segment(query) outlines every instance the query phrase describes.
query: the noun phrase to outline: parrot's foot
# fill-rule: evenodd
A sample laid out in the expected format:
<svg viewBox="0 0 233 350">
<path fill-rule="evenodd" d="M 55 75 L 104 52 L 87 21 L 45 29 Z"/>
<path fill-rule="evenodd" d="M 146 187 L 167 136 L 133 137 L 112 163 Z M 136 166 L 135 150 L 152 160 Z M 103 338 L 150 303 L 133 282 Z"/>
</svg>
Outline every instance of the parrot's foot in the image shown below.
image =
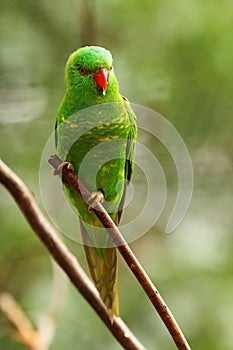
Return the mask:
<svg viewBox="0 0 233 350">
<path fill-rule="evenodd" d="M 63 162 L 61 163 L 60 163 L 56 169 L 55 169 L 53 174 L 55 175 L 62 174 L 62 170 L 65 168 L 73 172 L 74 172 L 74 168 L 72 164 L 73 163 L 67 162 Z"/>
<path fill-rule="evenodd" d="M 102 191 L 101 190 L 97 190 L 97 191 L 92 192 L 88 199 L 87 200 L 88 204 L 89 202 L 90 204 L 87 211 L 92 212 L 93 208 L 95 208 L 95 206 L 99 203 L 103 203 L 104 201 L 104 195 Z"/>
</svg>

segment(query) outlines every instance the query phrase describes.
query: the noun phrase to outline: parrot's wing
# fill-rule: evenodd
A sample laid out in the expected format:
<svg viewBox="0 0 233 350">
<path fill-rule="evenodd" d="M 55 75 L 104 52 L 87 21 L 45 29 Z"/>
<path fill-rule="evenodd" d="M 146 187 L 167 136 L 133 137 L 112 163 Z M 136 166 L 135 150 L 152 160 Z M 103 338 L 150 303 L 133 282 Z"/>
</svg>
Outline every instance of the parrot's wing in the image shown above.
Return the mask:
<svg viewBox="0 0 233 350">
<path fill-rule="evenodd" d="M 57 121 L 56 119 L 55 128 L 55 132 L 54 130 L 55 136 L 55 147 L 57 148 L 58 135 L 57 134 Z"/>
<path fill-rule="evenodd" d="M 118 213 L 116 218 L 115 221 L 116 225 L 118 225 L 120 221 L 122 214 L 126 195 L 126 191 L 129 183 L 131 179 L 134 168 L 134 161 L 135 143 L 137 134 L 136 121 L 136 117 L 131 107 L 127 98 L 123 97 L 123 99 L 126 101 L 125 105 L 126 111 L 128 114 L 129 119 L 131 126 L 128 136 L 127 147 L 126 146 L 125 177 L 125 182 L 123 195 L 118 209 Z"/>
</svg>

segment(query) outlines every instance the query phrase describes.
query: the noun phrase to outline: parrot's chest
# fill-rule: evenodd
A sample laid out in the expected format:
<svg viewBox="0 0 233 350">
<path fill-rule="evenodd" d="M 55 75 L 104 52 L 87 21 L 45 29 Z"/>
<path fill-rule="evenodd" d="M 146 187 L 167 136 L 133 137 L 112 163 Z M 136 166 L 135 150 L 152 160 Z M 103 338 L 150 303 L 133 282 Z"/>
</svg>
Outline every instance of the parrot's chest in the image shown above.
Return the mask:
<svg viewBox="0 0 233 350">
<path fill-rule="evenodd" d="M 105 198 L 105 203 L 109 203 L 110 211 L 117 211 L 119 205 L 124 191 L 125 170 L 127 147 L 129 134 L 132 127 L 128 114 L 123 104 L 118 103 L 112 104 L 104 104 L 98 105 L 79 111 L 68 118 L 62 120 L 57 131 L 58 137 L 57 154 L 61 159 L 72 163 L 76 174 L 91 191 L 102 190 Z M 72 193 L 72 196 L 79 209 L 81 209 L 83 200 Z"/>
<path fill-rule="evenodd" d="M 125 176 L 125 164 L 126 158 L 127 138 L 129 125 L 125 124 L 115 124 L 113 129 L 107 125 L 104 125 L 92 129 L 80 136 L 78 140 L 75 141 L 67 154 L 66 160 L 73 164 L 75 171 L 78 176 L 86 185 L 91 191 L 95 191 L 101 189 L 104 193 L 106 200 L 110 201 L 114 200 L 117 196 L 121 197 L 123 191 L 124 185 L 123 181 Z"/>
</svg>

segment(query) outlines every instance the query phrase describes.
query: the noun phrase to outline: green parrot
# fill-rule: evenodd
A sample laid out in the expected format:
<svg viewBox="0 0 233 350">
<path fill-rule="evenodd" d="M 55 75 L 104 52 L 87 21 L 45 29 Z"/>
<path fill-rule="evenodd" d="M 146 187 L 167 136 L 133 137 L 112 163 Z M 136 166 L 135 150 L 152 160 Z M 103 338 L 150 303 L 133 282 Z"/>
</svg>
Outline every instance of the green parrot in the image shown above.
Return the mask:
<svg viewBox="0 0 233 350">
<path fill-rule="evenodd" d="M 131 177 L 134 166 L 134 151 L 137 134 L 136 118 L 126 98 L 120 94 L 117 80 L 113 70 L 111 53 L 104 48 L 96 46 L 85 46 L 72 53 L 67 62 L 65 71 L 66 91 L 57 114 L 56 123 L 56 153 L 65 162 L 71 163 L 74 171 L 92 193 L 93 206 L 100 200 L 114 222 L 119 225 L 124 203 L 126 189 Z M 117 284 L 117 250 L 104 227 L 80 194 L 69 188 L 65 187 L 68 197 L 77 210 L 80 221 L 80 227 L 90 274 L 99 293 L 109 312 L 111 321 L 114 315 L 119 316 L 119 306 Z"/>
</svg>

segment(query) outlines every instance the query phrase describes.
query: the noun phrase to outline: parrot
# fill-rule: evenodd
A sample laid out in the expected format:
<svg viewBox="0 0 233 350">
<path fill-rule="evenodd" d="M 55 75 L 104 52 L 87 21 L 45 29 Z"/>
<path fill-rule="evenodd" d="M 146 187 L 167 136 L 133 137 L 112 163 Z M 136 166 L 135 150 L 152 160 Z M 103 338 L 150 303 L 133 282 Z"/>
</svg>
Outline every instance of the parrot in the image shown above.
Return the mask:
<svg viewBox="0 0 233 350">
<path fill-rule="evenodd" d="M 91 208 L 100 201 L 117 226 L 119 225 L 123 210 L 127 188 L 134 169 L 134 157 L 137 134 L 136 116 L 128 100 L 120 94 L 118 82 L 113 67 L 113 58 L 109 50 L 99 46 L 84 46 L 71 53 L 65 67 L 65 77 L 66 87 L 64 96 L 57 113 L 55 131 L 56 154 L 63 161 L 71 165 L 73 171 L 83 182 L 91 192 L 91 206 L 86 203 L 81 194 L 64 184 L 66 195 L 77 211 L 87 263 L 91 278 L 98 292 L 108 311 L 111 322 L 114 316 L 119 316 L 118 278 L 118 265 L 117 249 L 106 230 Z"/>
</svg>

